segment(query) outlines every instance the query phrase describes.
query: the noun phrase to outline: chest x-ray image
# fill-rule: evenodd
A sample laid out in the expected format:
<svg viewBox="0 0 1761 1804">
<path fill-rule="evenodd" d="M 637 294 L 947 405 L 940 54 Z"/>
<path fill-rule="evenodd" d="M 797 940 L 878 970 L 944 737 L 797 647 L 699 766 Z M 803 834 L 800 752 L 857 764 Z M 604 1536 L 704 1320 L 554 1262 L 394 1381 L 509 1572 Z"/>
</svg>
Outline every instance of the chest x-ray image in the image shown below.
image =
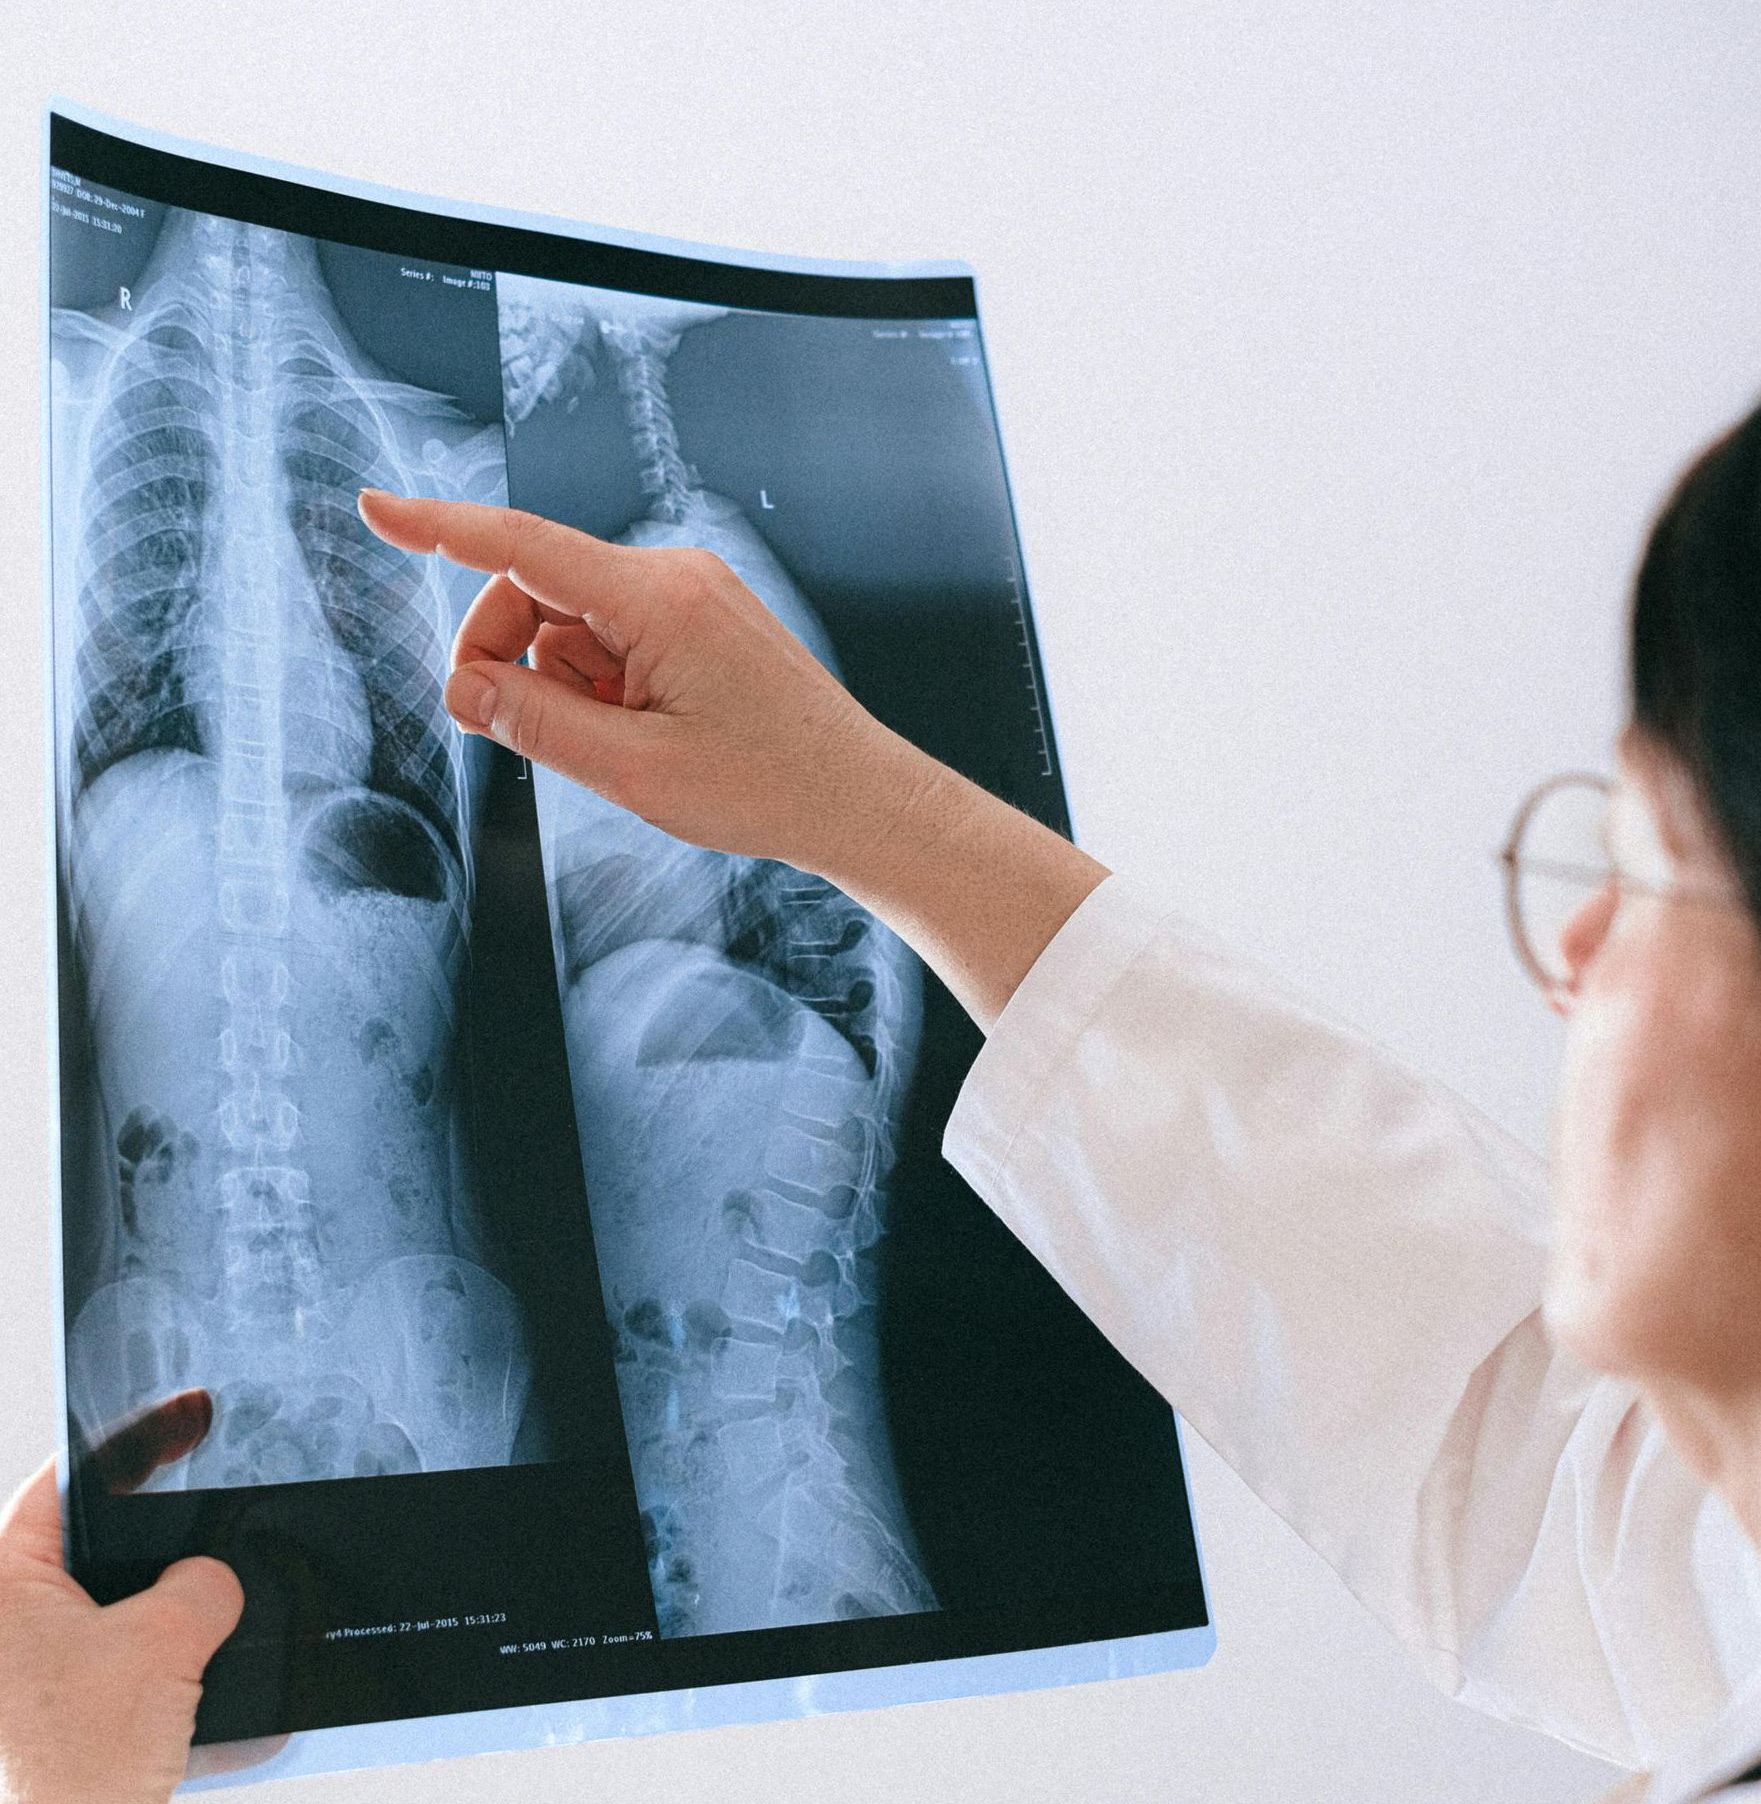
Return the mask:
<svg viewBox="0 0 1761 1804">
<path fill-rule="evenodd" d="M 386 375 L 348 333 L 311 239 L 175 208 L 165 213 L 148 264 L 102 306 L 59 308 L 53 322 L 61 881 L 90 1076 L 71 1159 L 86 1181 L 72 1252 L 67 1368 L 70 1409 L 88 1438 L 172 1390 L 203 1383 L 216 1396 L 215 1430 L 194 1456 L 156 1481 L 194 1489 L 505 1464 L 516 1457 L 531 1372 L 521 1301 L 494 1270 L 461 1137 L 458 1038 L 473 889 L 473 781 L 439 697 L 460 594 L 444 570 L 389 556 L 357 520 L 354 497 L 368 481 L 497 500 L 506 494 L 501 434 L 444 395 Z"/>
<path fill-rule="evenodd" d="M 620 543 L 712 550 L 878 719 L 1060 832 L 1070 828 L 969 271 L 961 264 L 854 265 L 716 251 L 371 191 L 57 114 L 50 121 L 48 383 L 62 1355 L 69 1569 L 103 1603 L 134 1593 L 178 1557 L 212 1553 L 241 1575 L 246 1616 L 205 1672 L 198 1740 L 295 1734 L 278 1774 L 1167 1669 L 1209 1652 L 1208 1615 L 1172 1415 L 941 1155 L 948 1118 L 981 1043 L 975 1024 L 900 938 L 835 887 L 779 863 L 698 850 L 451 722 L 440 697 L 478 573 L 388 547 L 358 520 L 361 486 L 511 504 Z M 215 1400 L 208 1436 L 138 1493 L 118 1494 L 83 1447 L 168 1394 L 199 1385 Z"/>
<path fill-rule="evenodd" d="M 826 883 L 781 866 L 689 848 L 581 788 L 539 774 L 538 794 L 578 1126 L 624 1420 L 662 1635 L 712 1633 L 928 1610 L 936 1607 L 898 1494 L 874 1326 L 874 1255 L 885 1233 L 895 1134 L 921 1031 L 921 975 L 915 959 L 892 933 Z M 504 276 L 498 285 L 507 416 L 514 437 L 540 402 L 572 411 L 602 381 L 617 395 L 642 501 L 621 542 L 705 547 L 718 553 L 835 674 L 838 661 L 812 605 L 734 501 L 705 487 L 688 460 L 668 393 L 668 363 L 683 337 L 725 315 L 724 309 Z M 584 495 L 596 473 L 583 465 L 576 477 Z"/>
</svg>

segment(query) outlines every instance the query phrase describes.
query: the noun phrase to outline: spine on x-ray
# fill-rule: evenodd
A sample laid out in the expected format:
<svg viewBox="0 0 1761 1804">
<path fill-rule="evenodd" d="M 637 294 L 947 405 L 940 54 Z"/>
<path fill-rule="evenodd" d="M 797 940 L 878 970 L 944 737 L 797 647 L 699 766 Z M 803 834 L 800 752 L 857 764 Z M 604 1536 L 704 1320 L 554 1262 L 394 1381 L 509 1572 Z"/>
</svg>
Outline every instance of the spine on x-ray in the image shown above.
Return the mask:
<svg viewBox="0 0 1761 1804">
<path fill-rule="evenodd" d="M 839 891 L 777 863 L 719 856 L 682 845 L 577 790 L 548 791 L 558 821 L 552 856 L 578 1120 L 630 1449 L 662 1634 L 692 1635 L 930 1609 L 935 1603 L 898 1496 L 878 1362 L 872 1251 L 882 1236 L 896 1124 L 919 1033 L 920 977 L 906 947 Z M 668 391 L 668 362 L 685 330 L 721 317 L 725 309 L 642 298 L 616 302 L 602 319 L 564 287 L 504 285 L 503 356 L 511 423 L 546 403 L 574 406 L 592 369 L 583 349 L 593 335 L 614 369 L 647 509 L 622 542 L 713 550 L 834 673 L 833 651 L 810 604 L 731 498 L 706 490 L 682 450 Z"/>
<path fill-rule="evenodd" d="M 176 214 L 165 237 L 187 256 L 121 338 L 104 370 L 86 483 L 73 738 L 75 807 L 108 772 L 154 750 L 194 754 L 213 778 L 213 994 L 220 1012 L 206 1112 L 175 1122 L 134 1098 L 181 1084 L 205 1051 L 178 1019 L 158 1021 L 163 1047 L 99 1042 L 100 1085 L 112 1079 L 124 1244 L 139 1248 L 133 1269 L 88 1302 L 69 1335 L 70 1388 L 91 1429 L 170 1382 L 249 1380 L 250 1399 L 226 1404 L 204 1459 L 227 1466 L 218 1482 L 258 1482 L 250 1436 L 322 1476 L 505 1460 L 525 1381 L 514 1302 L 490 1274 L 453 1255 L 445 1199 L 316 1193 L 311 1174 L 311 1087 L 339 1081 L 331 1041 L 360 1027 L 314 1010 L 297 973 L 323 972 L 330 937 L 398 921 L 406 994 L 410 956 L 427 956 L 424 1008 L 440 1025 L 407 1024 L 445 1045 L 468 900 L 460 779 L 440 695 L 440 621 L 421 570 L 365 532 L 352 503 L 362 483 L 405 486 L 371 383 L 349 368 L 307 240 Z M 131 893 L 89 828 L 74 899 L 104 900 L 85 930 L 131 948 L 119 980 L 142 989 L 182 957 L 192 923 L 137 914 L 154 899 Z M 212 1229 L 172 1226 L 149 1248 L 130 1217 L 142 1194 L 202 1182 L 174 1204 Z M 473 1379 L 492 1384 L 498 1359 L 509 1365 L 500 1409 L 473 1421 L 457 1400 Z M 194 791 L 161 786 L 142 765 L 138 807 L 186 805 Z M 109 947 L 91 944 L 92 1009 L 107 1007 Z M 372 917 L 329 913 L 352 897 L 376 898 Z M 429 1158 L 449 1159 L 444 1123 L 399 1131 L 441 1135 Z"/>
<path fill-rule="evenodd" d="M 679 341 L 678 332 L 649 322 L 606 321 L 601 323 L 601 335 L 616 357 L 619 383 L 638 464 L 640 485 L 649 502 L 651 518 L 676 523 L 685 519 L 695 481 L 681 453 L 666 388 L 667 362 Z"/>
</svg>

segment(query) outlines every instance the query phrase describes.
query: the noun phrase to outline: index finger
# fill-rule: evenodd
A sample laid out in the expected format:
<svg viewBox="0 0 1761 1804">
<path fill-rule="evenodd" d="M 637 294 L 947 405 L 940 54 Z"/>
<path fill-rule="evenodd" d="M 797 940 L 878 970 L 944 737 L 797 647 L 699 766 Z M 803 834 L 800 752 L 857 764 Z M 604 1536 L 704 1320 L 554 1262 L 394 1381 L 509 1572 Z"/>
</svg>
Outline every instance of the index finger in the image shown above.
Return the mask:
<svg viewBox="0 0 1761 1804">
<path fill-rule="evenodd" d="M 383 490 L 363 489 L 359 499 L 360 516 L 373 532 L 403 550 L 441 555 L 469 568 L 505 575 L 532 599 L 576 618 L 591 614 L 604 619 L 624 639 L 643 617 L 652 587 L 652 572 L 637 548 L 618 546 L 552 520 L 520 510 L 471 502 L 397 496 Z"/>
</svg>

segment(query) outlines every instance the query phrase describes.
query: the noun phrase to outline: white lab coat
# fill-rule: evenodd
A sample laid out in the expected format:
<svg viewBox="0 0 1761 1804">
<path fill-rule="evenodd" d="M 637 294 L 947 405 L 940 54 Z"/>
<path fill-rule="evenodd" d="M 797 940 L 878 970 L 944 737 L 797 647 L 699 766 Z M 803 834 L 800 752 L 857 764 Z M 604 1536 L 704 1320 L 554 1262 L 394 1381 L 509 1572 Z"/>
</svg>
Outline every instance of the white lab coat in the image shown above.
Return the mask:
<svg viewBox="0 0 1761 1804">
<path fill-rule="evenodd" d="M 1652 1768 L 1679 1751 L 1646 1798 L 1695 1798 L 1761 1754 L 1761 1690 L 1731 1703 L 1761 1662 L 1761 1565 L 1724 1503 L 1685 1470 L 1629 1384 L 1593 1375 L 1546 1339 L 1539 1314 L 1548 1213 L 1543 1162 L 1454 1096 L 1177 920 L 1145 887 L 1115 874 L 1090 895 L 1043 953 L 995 1023 L 947 1124 L 943 1153 L 1183 1418 L 1331 1567 L 1449 1695 L 1632 1768 Z"/>
</svg>

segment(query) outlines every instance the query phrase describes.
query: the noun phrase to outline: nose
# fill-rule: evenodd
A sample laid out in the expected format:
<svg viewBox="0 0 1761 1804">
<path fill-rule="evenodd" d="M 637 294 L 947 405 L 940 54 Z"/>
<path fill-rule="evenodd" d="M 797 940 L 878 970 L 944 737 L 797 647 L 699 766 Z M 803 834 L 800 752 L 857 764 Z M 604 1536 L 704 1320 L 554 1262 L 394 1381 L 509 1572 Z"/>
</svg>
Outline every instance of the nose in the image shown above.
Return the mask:
<svg viewBox="0 0 1761 1804">
<path fill-rule="evenodd" d="M 1574 1004 L 1586 969 L 1605 939 L 1619 903 L 1618 881 L 1611 877 L 1571 915 L 1560 932 L 1557 944 L 1565 975 L 1549 992 L 1549 1003 L 1561 1017 L 1569 1015 Z"/>
</svg>

